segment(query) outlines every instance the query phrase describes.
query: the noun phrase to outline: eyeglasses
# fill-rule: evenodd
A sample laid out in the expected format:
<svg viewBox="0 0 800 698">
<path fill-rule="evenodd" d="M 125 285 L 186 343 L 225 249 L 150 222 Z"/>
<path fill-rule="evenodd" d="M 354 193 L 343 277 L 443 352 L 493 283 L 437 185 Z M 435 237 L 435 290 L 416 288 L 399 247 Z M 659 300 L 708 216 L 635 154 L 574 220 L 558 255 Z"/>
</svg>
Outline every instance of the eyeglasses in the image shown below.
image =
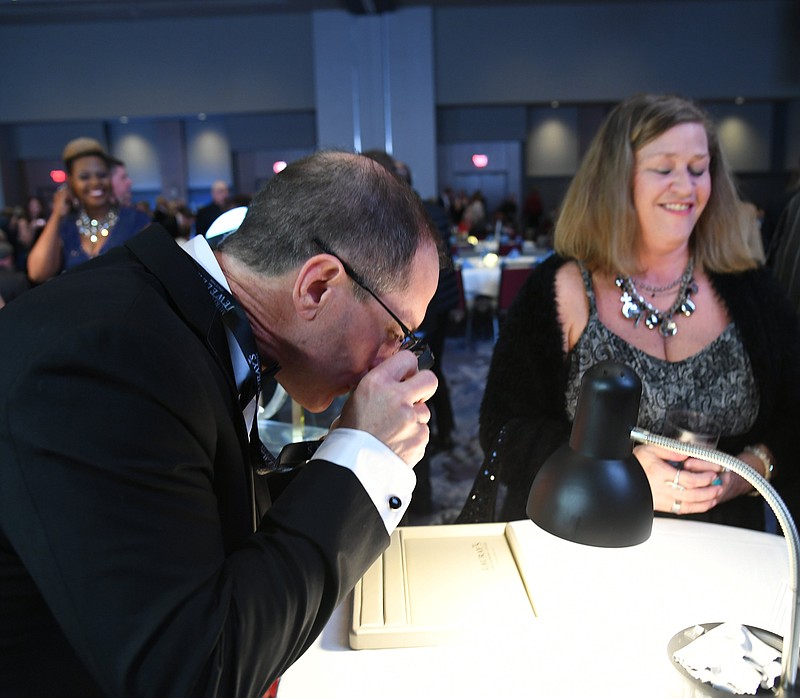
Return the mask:
<svg viewBox="0 0 800 698">
<path fill-rule="evenodd" d="M 419 370 L 431 369 L 434 362 L 434 356 L 428 344 L 421 338 L 415 335 L 380 298 L 366 283 L 363 279 L 348 263 L 343 260 L 318 238 L 311 240 L 325 253 L 331 255 L 339 261 L 348 277 L 361 288 L 374 298 L 399 326 L 403 334 L 403 339 L 398 349 L 412 351 L 417 358 Z"/>
</svg>

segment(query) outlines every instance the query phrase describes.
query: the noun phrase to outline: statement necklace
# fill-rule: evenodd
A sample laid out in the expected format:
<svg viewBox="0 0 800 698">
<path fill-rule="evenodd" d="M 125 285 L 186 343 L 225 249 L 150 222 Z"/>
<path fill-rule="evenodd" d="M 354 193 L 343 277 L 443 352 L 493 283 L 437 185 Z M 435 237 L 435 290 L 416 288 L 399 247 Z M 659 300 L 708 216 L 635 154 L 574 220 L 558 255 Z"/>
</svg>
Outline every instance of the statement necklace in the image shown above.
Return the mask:
<svg viewBox="0 0 800 698">
<path fill-rule="evenodd" d="M 660 293 L 672 290 L 680 284 L 683 278 L 683 274 L 669 284 L 662 286 L 651 286 L 641 281 L 636 281 L 636 287 L 648 293 L 653 297 Z"/>
<path fill-rule="evenodd" d="M 108 237 L 110 232 L 116 224 L 118 219 L 118 213 L 116 208 L 111 208 L 103 219 L 99 219 L 91 218 L 85 210 L 82 210 L 76 222 L 79 233 L 90 240 L 90 242 L 95 243 L 101 238 Z"/>
<path fill-rule="evenodd" d="M 656 289 L 655 292 L 679 286 L 679 290 L 675 301 L 668 310 L 662 311 L 656 308 L 641 296 L 630 276 L 625 277 L 617 276 L 614 283 L 623 291 L 620 297 L 622 315 L 627 319 L 633 320 L 634 326 L 638 327 L 639 322 L 643 319 L 646 327 L 651 330 L 658 328 L 660 334 L 665 338 L 674 336 L 678 329 L 673 317 L 678 311 L 687 317 L 692 315 L 696 307 L 690 296 L 697 293 L 698 288 L 693 276 L 694 262 L 690 259 L 685 270 L 678 281 L 662 289 Z M 652 287 L 647 288 L 653 292 Z"/>
</svg>

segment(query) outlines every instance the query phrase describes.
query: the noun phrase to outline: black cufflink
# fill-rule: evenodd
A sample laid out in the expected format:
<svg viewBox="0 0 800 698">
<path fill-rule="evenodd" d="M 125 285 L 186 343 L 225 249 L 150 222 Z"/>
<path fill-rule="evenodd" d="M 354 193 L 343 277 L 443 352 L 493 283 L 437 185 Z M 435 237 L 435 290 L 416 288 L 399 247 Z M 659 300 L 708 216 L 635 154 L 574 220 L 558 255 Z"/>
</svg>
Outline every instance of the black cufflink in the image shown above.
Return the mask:
<svg viewBox="0 0 800 698">
<path fill-rule="evenodd" d="M 390 496 L 388 502 L 390 508 L 394 510 L 399 509 L 402 505 L 400 498 L 396 496 Z"/>
</svg>

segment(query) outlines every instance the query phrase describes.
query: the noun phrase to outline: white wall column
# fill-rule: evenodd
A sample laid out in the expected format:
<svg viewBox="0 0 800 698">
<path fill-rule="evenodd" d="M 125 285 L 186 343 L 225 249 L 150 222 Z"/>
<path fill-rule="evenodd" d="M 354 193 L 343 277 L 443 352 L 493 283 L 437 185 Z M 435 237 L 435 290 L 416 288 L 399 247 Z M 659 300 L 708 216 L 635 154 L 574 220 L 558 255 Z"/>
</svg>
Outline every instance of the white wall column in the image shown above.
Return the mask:
<svg viewBox="0 0 800 698">
<path fill-rule="evenodd" d="M 315 57 L 315 87 L 318 143 L 320 147 L 335 147 L 359 151 L 382 149 L 408 164 L 412 172 L 415 187 L 423 197 L 435 196 L 436 192 L 436 147 L 432 12 L 428 7 L 377 15 L 357 16 L 337 11 L 316 12 L 313 18 Z"/>
</svg>

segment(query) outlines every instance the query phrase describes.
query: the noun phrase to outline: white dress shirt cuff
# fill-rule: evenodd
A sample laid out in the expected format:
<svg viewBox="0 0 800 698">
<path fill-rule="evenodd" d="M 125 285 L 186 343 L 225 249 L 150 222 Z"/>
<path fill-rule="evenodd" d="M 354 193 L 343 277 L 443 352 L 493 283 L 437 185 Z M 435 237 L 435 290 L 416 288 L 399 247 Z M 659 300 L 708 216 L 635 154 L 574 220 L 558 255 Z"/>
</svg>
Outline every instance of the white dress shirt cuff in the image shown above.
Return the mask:
<svg viewBox="0 0 800 698">
<path fill-rule="evenodd" d="M 323 459 L 351 470 L 359 480 L 376 507 L 384 523 L 388 534 L 392 533 L 398 525 L 410 502 L 412 493 L 416 483 L 416 476 L 412 468 L 382 442 L 367 432 L 346 428 L 336 428 L 328 434 L 316 452 L 314 458 Z"/>
</svg>

